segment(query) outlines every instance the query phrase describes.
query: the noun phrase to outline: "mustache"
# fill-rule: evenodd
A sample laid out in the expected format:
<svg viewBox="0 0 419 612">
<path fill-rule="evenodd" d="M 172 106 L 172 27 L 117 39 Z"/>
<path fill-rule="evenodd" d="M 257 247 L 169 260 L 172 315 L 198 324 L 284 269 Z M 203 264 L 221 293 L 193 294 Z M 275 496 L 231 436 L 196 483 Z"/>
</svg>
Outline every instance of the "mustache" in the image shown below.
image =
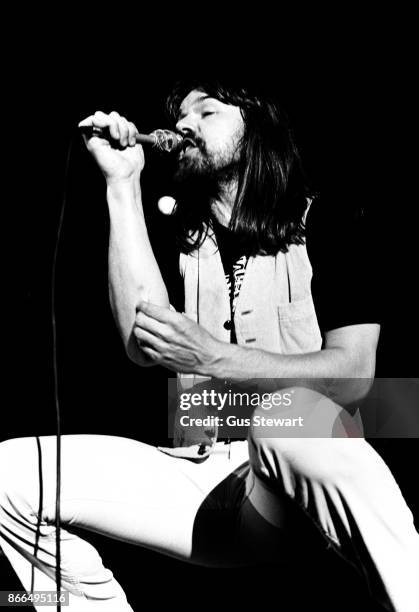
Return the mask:
<svg viewBox="0 0 419 612">
<path fill-rule="evenodd" d="M 181 145 L 180 150 L 184 150 L 190 145 L 197 147 L 200 151 L 205 150 L 205 143 L 199 137 L 195 136 L 196 137 L 190 136 L 185 136 L 182 141 Z"/>
</svg>

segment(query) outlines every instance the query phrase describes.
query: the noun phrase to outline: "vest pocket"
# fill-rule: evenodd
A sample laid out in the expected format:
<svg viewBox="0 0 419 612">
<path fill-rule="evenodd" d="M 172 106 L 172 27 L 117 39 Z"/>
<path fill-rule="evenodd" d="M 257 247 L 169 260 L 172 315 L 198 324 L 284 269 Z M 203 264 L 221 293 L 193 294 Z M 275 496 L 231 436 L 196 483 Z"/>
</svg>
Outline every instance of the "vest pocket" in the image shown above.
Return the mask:
<svg viewBox="0 0 419 612">
<path fill-rule="evenodd" d="M 280 349 L 282 354 L 294 354 L 311 352 L 320 350 L 322 345 L 322 339 L 318 323 L 312 296 L 308 295 L 307 297 L 293 302 L 281 304 L 277 306 L 279 327 L 280 343 Z"/>
</svg>

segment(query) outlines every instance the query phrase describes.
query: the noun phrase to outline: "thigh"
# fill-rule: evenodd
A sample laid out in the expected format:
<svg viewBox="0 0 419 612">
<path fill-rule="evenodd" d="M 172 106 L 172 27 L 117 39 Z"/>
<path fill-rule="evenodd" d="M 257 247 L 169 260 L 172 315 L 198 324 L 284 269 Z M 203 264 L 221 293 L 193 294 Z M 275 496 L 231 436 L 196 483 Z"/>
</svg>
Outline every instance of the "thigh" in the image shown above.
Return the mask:
<svg viewBox="0 0 419 612">
<path fill-rule="evenodd" d="M 185 559 L 191 559 L 193 526 L 197 511 L 211 488 L 233 468 L 228 461 L 210 457 L 202 466 L 163 454 L 156 448 L 134 440 L 109 436 L 75 435 L 62 437 L 61 468 L 61 517 L 63 526 L 87 529 Z M 10 440 L 0 445 L 0 463 L 19 503 L 30 504 L 36 514 L 41 494 L 42 518 L 44 522 L 52 524 L 55 520 L 56 470 L 56 437 L 47 437 Z"/>
</svg>

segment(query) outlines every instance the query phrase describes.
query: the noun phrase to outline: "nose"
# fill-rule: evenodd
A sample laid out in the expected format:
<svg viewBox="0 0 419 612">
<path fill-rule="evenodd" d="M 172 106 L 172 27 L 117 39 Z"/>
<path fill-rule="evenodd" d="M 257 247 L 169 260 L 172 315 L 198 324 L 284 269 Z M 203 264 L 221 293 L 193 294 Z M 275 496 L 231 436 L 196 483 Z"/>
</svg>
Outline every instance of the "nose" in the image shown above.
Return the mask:
<svg viewBox="0 0 419 612">
<path fill-rule="evenodd" d="M 195 127 L 193 123 L 192 119 L 190 115 L 188 115 L 178 120 L 176 124 L 176 130 L 180 133 L 185 137 L 193 134 L 194 132 Z"/>
</svg>

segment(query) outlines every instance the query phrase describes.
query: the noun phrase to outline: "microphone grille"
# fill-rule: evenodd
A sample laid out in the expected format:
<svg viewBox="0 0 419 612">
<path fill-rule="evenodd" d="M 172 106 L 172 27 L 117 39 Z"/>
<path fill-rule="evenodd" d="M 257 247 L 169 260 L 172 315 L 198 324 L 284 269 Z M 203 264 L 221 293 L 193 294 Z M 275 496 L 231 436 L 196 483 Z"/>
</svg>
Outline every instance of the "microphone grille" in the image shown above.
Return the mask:
<svg viewBox="0 0 419 612">
<path fill-rule="evenodd" d="M 155 140 L 154 147 L 160 151 L 169 153 L 173 152 L 179 148 L 183 140 L 182 136 L 172 131 L 165 129 L 157 129 L 149 135 L 154 136 Z"/>
</svg>

